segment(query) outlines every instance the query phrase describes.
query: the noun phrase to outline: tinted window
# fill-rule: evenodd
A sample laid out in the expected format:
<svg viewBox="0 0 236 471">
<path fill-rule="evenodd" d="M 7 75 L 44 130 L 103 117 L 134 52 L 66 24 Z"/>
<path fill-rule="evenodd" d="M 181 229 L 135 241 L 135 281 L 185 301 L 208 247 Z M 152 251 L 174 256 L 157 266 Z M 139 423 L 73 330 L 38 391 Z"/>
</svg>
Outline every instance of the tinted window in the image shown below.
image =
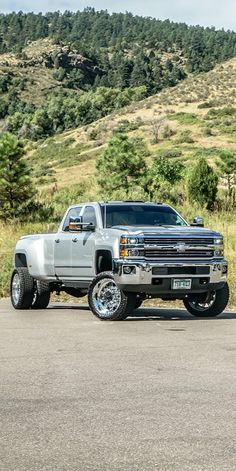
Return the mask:
<svg viewBox="0 0 236 471">
<path fill-rule="evenodd" d="M 90 206 L 86 206 L 83 216 L 83 222 L 86 223 L 91 223 L 96 226 L 96 218 L 95 211 L 94 207 Z"/>
<path fill-rule="evenodd" d="M 82 207 L 80 206 L 81 207 L 72 208 L 68 213 L 64 222 L 62 230 L 65 231 L 69 231 L 69 221 L 71 217 L 75 218 L 80 216 L 80 214 Z"/>
<path fill-rule="evenodd" d="M 163 225 L 179 225 L 186 226 L 185 221 L 171 208 L 166 206 L 156 205 L 138 204 L 134 205 L 130 204 L 121 204 L 117 205 L 108 204 L 106 207 L 106 226 L 109 227 L 123 225 L 132 225 L 143 226 L 150 225 L 154 226 Z M 102 208 L 104 218 L 104 205 Z"/>
</svg>

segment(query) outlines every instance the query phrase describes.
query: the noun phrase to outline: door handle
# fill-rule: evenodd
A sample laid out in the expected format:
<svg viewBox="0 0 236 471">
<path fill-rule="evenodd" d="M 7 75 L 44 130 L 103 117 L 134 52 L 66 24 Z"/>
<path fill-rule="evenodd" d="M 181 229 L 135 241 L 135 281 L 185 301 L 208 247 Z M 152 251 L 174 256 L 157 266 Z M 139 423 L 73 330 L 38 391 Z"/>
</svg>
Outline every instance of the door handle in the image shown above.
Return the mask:
<svg viewBox="0 0 236 471">
<path fill-rule="evenodd" d="M 73 238 L 72 241 L 73 242 L 75 243 L 79 240 L 77 238 Z"/>
<path fill-rule="evenodd" d="M 59 243 L 60 241 L 60 239 L 55 239 L 55 243 Z"/>
</svg>

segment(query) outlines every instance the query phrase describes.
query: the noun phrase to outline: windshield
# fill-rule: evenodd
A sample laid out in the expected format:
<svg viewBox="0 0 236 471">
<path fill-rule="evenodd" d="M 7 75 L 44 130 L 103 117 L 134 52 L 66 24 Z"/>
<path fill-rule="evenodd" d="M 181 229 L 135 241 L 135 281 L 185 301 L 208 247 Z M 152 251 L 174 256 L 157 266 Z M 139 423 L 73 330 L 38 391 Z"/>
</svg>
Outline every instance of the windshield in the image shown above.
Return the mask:
<svg viewBox="0 0 236 471">
<path fill-rule="evenodd" d="M 112 204 L 102 205 L 103 223 L 105 222 L 104 226 L 109 227 L 124 225 L 127 226 L 160 226 L 164 225 L 187 226 L 187 224 L 171 207 L 151 204 Z M 106 206 L 106 217 L 104 217 L 105 208 Z"/>
</svg>

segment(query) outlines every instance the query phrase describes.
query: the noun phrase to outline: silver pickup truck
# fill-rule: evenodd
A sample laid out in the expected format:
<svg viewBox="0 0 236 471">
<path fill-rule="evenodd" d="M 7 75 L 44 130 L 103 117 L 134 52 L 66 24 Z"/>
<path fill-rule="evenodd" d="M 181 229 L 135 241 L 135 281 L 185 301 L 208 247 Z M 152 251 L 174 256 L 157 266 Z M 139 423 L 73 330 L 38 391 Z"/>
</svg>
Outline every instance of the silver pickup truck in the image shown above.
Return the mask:
<svg viewBox="0 0 236 471">
<path fill-rule="evenodd" d="M 211 317 L 220 314 L 226 307 L 229 297 L 229 290 L 227 282 L 227 262 L 224 257 L 223 236 L 219 233 L 203 228 L 203 219 L 196 218 L 191 226 L 170 205 L 138 201 L 113 201 L 115 202 L 85 203 L 72 206 L 67 210 L 57 233 L 22 236 L 15 246 L 14 267 L 11 280 L 11 300 L 15 309 L 46 308 L 50 299 L 50 293 L 63 291 L 75 297 L 81 297 L 87 294 L 90 308 L 95 315 L 103 320 L 123 320 L 147 298 L 160 298 L 164 300 L 172 300 L 181 299 L 189 313 L 199 317 Z"/>
</svg>

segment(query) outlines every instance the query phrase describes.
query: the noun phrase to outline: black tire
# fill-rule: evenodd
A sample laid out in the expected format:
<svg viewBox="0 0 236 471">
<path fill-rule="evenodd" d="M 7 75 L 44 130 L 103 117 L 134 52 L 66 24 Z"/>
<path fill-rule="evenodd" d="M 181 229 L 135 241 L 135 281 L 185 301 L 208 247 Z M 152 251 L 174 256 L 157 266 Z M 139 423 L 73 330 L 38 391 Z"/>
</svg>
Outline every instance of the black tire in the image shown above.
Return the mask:
<svg viewBox="0 0 236 471">
<path fill-rule="evenodd" d="M 34 281 L 29 273 L 27 268 L 18 267 L 14 269 L 12 274 L 11 281 L 10 295 L 12 304 L 15 309 L 30 309 L 32 304 L 34 295 Z"/>
<path fill-rule="evenodd" d="M 48 283 L 45 282 L 40 280 L 35 280 L 34 285 L 34 295 L 32 303 L 32 309 L 43 309 L 47 308 L 48 305 L 50 300 L 50 289 Z"/>
<path fill-rule="evenodd" d="M 184 300 L 184 305 L 188 312 L 197 317 L 214 317 L 222 313 L 226 307 L 228 303 L 229 299 L 229 288 L 227 282 L 221 289 L 207 293 L 205 293 L 202 295 L 190 297 Z"/>
<path fill-rule="evenodd" d="M 103 272 L 96 276 L 90 285 L 88 291 L 88 297 L 89 307 L 95 316 L 102 320 L 123 320 L 134 310 L 136 299 L 135 293 L 124 293 L 115 283 L 113 274 L 110 272 Z"/>
</svg>

